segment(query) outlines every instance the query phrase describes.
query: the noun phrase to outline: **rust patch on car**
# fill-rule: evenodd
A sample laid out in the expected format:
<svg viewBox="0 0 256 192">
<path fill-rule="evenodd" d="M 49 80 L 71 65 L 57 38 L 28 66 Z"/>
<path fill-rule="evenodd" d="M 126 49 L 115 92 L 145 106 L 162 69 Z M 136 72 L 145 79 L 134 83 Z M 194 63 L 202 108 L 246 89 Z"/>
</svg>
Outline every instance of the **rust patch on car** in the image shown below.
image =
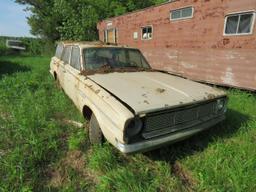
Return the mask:
<svg viewBox="0 0 256 192">
<path fill-rule="evenodd" d="M 159 93 L 163 93 L 167 90 L 161 88 L 157 88 L 156 91 Z"/>
<path fill-rule="evenodd" d="M 151 104 L 146 100 L 144 100 L 145 105 L 146 104 Z"/>
<path fill-rule="evenodd" d="M 214 94 L 206 93 L 208 92 L 204 93 L 207 95 L 207 99 L 215 99 L 216 96 Z"/>
<path fill-rule="evenodd" d="M 96 90 L 95 92 L 96 94 L 100 93 L 100 90 Z"/>
<path fill-rule="evenodd" d="M 87 87 L 94 92 L 94 93 L 99 94 L 101 90 L 99 89 L 95 90 L 93 87 L 93 85 L 91 85 L 85 84 L 85 88 L 87 88 Z"/>
<path fill-rule="evenodd" d="M 104 74 L 117 72 L 120 73 L 131 72 L 135 72 L 152 71 L 157 71 L 153 69 L 140 68 L 136 67 L 119 68 L 112 68 L 112 67 L 108 65 L 105 65 L 100 68 L 96 70 L 92 70 L 86 69 L 82 71 L 81 71 L 80 75 L 88 76 L 98 74 Z"/>
</svg>

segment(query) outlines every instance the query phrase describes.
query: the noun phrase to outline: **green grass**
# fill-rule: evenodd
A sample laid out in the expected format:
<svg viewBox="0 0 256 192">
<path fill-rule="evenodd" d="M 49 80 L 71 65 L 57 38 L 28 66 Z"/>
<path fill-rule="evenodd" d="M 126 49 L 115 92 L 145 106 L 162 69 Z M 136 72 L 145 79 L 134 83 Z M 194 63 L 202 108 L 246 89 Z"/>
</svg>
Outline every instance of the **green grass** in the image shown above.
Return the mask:
<svg viewBox="0 0 256 192">
<path fill-rule="evenodd" d="M 91 147 L 89 146 L 86 132 L 82 129 L 74 127 L 66 123 L 65 119 L 84 122 L 83 117 L 64 93 L 58 89 L 48 71 L 50 59 L 45 57 L 0 57 L 0 191 L 125 191 L 147 192 L 164 191 L 255 191 L 256 185 L 256 95 L 236 90 L 229 90 L 229 108 L 226 122 L 189 139 L 148 153 L 126 156 L 121 154 L 109 144 Z"/>
</svg>

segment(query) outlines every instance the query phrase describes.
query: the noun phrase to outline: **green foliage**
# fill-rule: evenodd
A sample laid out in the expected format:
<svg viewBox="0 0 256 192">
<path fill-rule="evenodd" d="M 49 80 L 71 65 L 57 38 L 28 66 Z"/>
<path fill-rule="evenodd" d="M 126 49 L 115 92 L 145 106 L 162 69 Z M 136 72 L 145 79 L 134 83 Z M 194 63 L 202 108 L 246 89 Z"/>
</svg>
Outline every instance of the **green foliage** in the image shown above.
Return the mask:
<svg viewBox="0 0 256 192">
<path fill-rule="evenodd" d="M 103 146 L 94 146 L 92 153 L 92 155 L 89 160 L 89 167 L 94 170 L 102 172 L 107 172 L 114 168 L 118 162 L 118 157 L 113 154 L 113 151 L 110 145 L 106 144 Z"/>
<path fill-rule="evenodd" d="M 98 34 L 96 26 L 98 21 L 107 18 L 123 14 L 127 12 L 132 11 L 150 6 L 164 2 L 163 0 L 151 0 L 145 1 L 127 0 L 123 1 L 113 0 L 75 0 L 71 1 L 67 0 L 16 0 L 16 2 L 27 5 L 29 11 L 33 14 L 28 18 L 28 22 L 30 25 L 32 34 L 38 35 L 51 41 L 60 40 L 58 39 L 67 40 L 94 40 L 98 39 Z"/>
<path fill-rule="evenodd" d="M 69 138 L 68 141 L 68 145 L 70 150 L 76 150 L 81 149 L 84 144 L 85 144 L 86 139 L 85 130 L 81 129 L 77 129 L 79 130 L 73 132 Z"/>
<path fill-rule="evenodd" d="M 17 3 L 21 3 L 22 4 L 27 5 L 27 11 L 29 11 L 33 14 L 28 18 L 28 22 L 31 27 L 31 33 L 36 36 L 40 36 L 41 38 L 46 39 L 45 38 L 53 42 L 54 41 L 60 38 L 60 35 L 58 31 L 57 32 L 57 27 L 61 24 L 62 20 L 61 19 L 56 13 L 54 10 L 54 0 L 16 0 Z"/>
<path fill-rule="evenodd" d="M 208 133 L 216 137 L 214 140 L 203 153 L 195 154 L 182 162 L 190 169 L 193 170 L 194 175 L 198 178 L 199 182 L 198 187 L 198 191 L 255 191 L 256 187 L 256 179 L 255 175 L 256 167 L 256 150 L 255 146 L 256 130 L 256 95 L 236 90 L 231 90 L 229 93 L 230 100 L 229 101 L 229 110 L 227 116 L 227 120 L 222 127 L 216 127 L 216 129 Z"/>
<path fill-rule="evenodd" d="M 63 135 L 68 134 L 71 129 L 61 122 L 55 119 L 56 114 L 63 114 L 65 118 L 69 119 L 79 117 L 80 115 L 70 101 L 62 92 L 57 90 L 48 72 L 49 58 L 39 57 L 17 57 L 13 56 L 9 57 L 0 58 L 0 137 L 0 191 L 20 191 L 21 188 L 24 191 L 39 191 L 43 184 L 42 178 L 48 163 L 53 162 L 60 155 L 63 147 L 68 144 L 63 145 Z"/>
</svg>

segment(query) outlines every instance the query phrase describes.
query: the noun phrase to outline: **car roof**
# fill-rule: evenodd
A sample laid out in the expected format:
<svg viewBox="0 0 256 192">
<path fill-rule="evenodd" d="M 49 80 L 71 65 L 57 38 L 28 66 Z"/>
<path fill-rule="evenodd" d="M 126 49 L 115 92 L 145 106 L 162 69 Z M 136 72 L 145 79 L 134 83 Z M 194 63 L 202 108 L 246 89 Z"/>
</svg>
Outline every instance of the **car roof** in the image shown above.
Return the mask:
<svg viewBox="0 0 256 192">
<path fill-rule="evenodd" d="M 93 47 L 97 48 L 101 47 L 118 48 L 118 47 L 121 48 L 130 48 L 135 49 L 137 48 L 127 47 L 129 46 L 124 46 L 112 44 L 107 44 L 100 41 L 80 41 L 82 42 L 76 41 L 62 41 L 57 44 L 63 44 L 65 46 L 78 46 L 82 49 L 87 48 L 95 48 Z"/>
</svg>

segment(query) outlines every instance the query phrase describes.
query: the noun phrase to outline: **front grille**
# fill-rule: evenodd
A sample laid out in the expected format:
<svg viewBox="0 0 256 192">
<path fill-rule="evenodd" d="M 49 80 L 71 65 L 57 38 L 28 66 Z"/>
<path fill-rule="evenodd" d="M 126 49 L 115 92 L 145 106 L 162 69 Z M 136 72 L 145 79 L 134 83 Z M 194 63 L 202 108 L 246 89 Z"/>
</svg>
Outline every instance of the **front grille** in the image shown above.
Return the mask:
<svg viewBox="0 0 256 192">
<path fill-rule="evenodd" d="M 192 126 L 200 123 L 200 122 L 208 120 L 216 116 L 215 109 L 216 105 L 216 101 L 213 101 L 208 103 L 196 105 L 188 107 L 174 111 L 172 110 L 168 111 L 164 111 L 156 113 L 148 114 L 145 118 L 144 125 L 144 129 L 142 135 L 145 139 L 148 139 L 159 136 L 185 129 Z"/>
</svg>

